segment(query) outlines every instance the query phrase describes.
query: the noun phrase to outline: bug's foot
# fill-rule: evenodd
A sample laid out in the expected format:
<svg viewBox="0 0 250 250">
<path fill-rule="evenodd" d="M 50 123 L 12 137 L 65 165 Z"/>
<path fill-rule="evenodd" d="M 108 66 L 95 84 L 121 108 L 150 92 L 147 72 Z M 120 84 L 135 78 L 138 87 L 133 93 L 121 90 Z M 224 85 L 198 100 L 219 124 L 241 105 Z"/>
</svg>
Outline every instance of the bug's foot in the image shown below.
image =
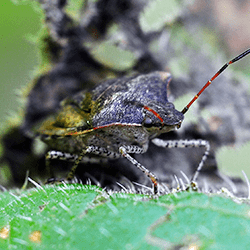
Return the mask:
<svg viewBox="0 0 250 250">
<path fill-rule="evenodd" d="M 66 181 L 65 180 L 64 178 L 59 179 L 57 178 L 52 177 L 48 179 L 47 180 L 45 183 L 46 184 L 60 184 Z"/>
<path fill-rule="evenodd" d="M 196 182 L 192 181 L 191 181 L 189 185 L 187 186 L 186 191 L 192 190 L 193 191 L 198 191 L 198 184 Z"/>
</svg>

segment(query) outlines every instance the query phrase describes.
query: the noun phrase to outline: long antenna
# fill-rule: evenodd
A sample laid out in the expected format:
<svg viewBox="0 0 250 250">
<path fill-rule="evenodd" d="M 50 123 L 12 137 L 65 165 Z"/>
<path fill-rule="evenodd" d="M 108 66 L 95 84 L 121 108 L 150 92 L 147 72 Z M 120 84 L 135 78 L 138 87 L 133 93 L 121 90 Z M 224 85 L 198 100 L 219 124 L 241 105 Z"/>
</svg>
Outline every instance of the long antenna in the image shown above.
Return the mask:
<svg viewBox="0 0 250 250">
<path fill-rule="evenodd" d="M 200 95 L 212 82 L 215 79 L 231 64 L 232 64 L 237 61 L 241 59 L 250 53 L 250 49 L 247 50 L 234 58 L 224 65 L 202 88 L 194 97 L 187 105 L 188 106 L 185 106 L 181 112 L 184 114 L 185 114 L 193 103 L 197 100 Z"/>
</svg>

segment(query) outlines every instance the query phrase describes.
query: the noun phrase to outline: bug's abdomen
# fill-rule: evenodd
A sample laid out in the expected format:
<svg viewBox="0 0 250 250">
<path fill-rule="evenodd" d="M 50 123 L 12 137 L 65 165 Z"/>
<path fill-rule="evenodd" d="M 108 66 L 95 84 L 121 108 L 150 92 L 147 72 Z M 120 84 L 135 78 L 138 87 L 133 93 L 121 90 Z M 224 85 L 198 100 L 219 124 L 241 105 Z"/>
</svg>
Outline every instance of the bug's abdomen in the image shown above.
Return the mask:
<svg viewBox="0 0 250 250">
<path fill-rule="evenodd" d="M 135 126 L 124 124 L 113 124 L 113 125 L 102 128 L 96 129 L 92 136 L 89 136 L 88 139 L 87 144 L 90 145 L 95 145 L 106 148 L 111 151 L 115 152 L 119 152 L 119 148 L 122 146 L 133 145 L 137 145 L 140 147 L 145 148 L 145 152 L 146 150 L 148 145 L 149 135 L 145 129 L 143 127 L 139 126 Z"/>
</svg>

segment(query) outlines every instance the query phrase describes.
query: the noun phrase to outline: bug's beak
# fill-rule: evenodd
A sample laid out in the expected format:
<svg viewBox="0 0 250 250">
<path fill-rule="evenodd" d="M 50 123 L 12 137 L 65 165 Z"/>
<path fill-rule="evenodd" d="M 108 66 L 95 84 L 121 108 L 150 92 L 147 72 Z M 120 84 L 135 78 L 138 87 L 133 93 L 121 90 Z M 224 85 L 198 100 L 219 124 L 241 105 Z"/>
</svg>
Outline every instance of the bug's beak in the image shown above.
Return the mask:
<svg viewBox="0 0 250 250">
<path fill-rule="evenodd" d="M 179 129 L 181 127 L 182 121 L 181 119 L 177 125 L 176 124 L 176 129 Z"/>
</svg>

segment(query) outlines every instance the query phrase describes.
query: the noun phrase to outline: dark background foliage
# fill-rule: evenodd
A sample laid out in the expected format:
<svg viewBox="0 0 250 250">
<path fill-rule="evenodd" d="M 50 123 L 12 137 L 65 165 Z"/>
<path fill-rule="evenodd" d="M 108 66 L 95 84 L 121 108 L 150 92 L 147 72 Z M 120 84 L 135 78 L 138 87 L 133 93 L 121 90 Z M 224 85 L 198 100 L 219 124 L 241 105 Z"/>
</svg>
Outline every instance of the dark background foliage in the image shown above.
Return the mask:
<svg viewBox="0 0 250 250">
<path fill-rule="evenodd" d="M 38 4 L 34 13 L 29 4 L 19 5 L 3 1 L 3 7 L 10 10 L 0 17 L 6 25 L 4 52 L 12 52 L 12 58 L 9 53 L 2 57 L 3 69 L 5 78 L 0 86 L 10 92 L 3 92 L 2 111 L 9 113 L 13 110 L 17 110 L 17 98 L 14 94 L 16 88 L 20 89 L 22 84 L 26 85 L 32 79 L 30 71 L 40 64 L 40 70 L 36 73 L 36 77 L 22 93 L 22 103 L 19 117 L 8 120 L 2 130 L 3 148 L 3 164 L 1 181 L 7 186 L 8 173 L 6 163 L 10 166 L 14 185 L 22 185 L 28 168 L 32 177 L 44 178 L 44 158 L 45 148 L 28 136 L 36 122 L 57 110 L 60 102 L 66 96 L 99 83 L 104 79 L 139 73 L 143 74 L 155 70 L 168 70 L 174 75 L 170 87 L 169 97 L 180 110 L 210 77 L 228 60 L 248 47 L 248 35 L 249 6 L 247 1 L 209 1 L 194 1 L 190 4 L 183 0 L 181 4 L 174 1 L 163 9 L 164 17 L 157 22 L 149 21 L 148 16 L 155 16 L 152 20 L 158 20 L 162 13 L 159 9 L 155 14 L 149 6 L 142 11 L 146 1 L 91 1 L 84 7 L 71 2 L 70 6 L 63 7 L 66 2 L 62 1 L 56 6 L 51 6 L 48 0 L 43 5 L 47 19 L 47 26 L 39 33 L 40 41 L 39 45 L 25 42 L 24 34 L 36 34 L 41 27 L 40 20 L 43 16 Z M 208 139 L 212 146 L 211 155 L 206 164 L 201 182 L 205 179 L 214 187 L 228 186 L 232 189 L 232 180 L 238 188 L 239 193 L 244 192 L 239 184 L 240 180 L 234 178 L 230 181 L 224 173 L 225 167 L 238 175 L 243 168 L 248 175 L 248 154 L 244 155 L 245 147 L 240 150 L 234 149 L 224 156 L 223 146 L 241 146 L 249 141 L 249 96 L 247 95 L 249 79 L 249 59 L 244 59 L 221 77 L 204 94 L 187 115 L 180 131 L 161 136 L 166 139 L 188 138 L 199 138 Z M 191 176 L 199 161 L 203 151 L 199 149 L 185 151 L 160 149 L 151 144 L 147 154 L 134 156 L 142 163 L 157 174 L 160 180 L 172 186 L 173 174 L 181 177 L 180 170 Z M 113 186 L 116 181 L 124 182 L 124 176 L 129 180 L 145 183 L 145 178 L 122 158 L 119 162 L 112 161 L 105 165 L 86 165 L 79 168 L 78 176 L 84 181 L 88 178 L 96 179 L 103 185 Z M 55 163 L 56 169 L 68 169 L 69 164 L 61 161 Z M 219 170 L 223 167 L 223 171 L 217 171 L 218 163 L 216 152 L 220 152 Z M 62 19 L 57 19 L 53 13 L 62 14 Z M 14 28 L 13 38 L 7 36 Z M 37 58 L 39 48 L 41 52 L 40 62 Z M 35 37 L 29 36 L 29 40 L 36 41 Z M 14 88 L 13 83 L 18 84 Z M 12 108 L 8 102 L 13 104 Z"/>
</svg>

